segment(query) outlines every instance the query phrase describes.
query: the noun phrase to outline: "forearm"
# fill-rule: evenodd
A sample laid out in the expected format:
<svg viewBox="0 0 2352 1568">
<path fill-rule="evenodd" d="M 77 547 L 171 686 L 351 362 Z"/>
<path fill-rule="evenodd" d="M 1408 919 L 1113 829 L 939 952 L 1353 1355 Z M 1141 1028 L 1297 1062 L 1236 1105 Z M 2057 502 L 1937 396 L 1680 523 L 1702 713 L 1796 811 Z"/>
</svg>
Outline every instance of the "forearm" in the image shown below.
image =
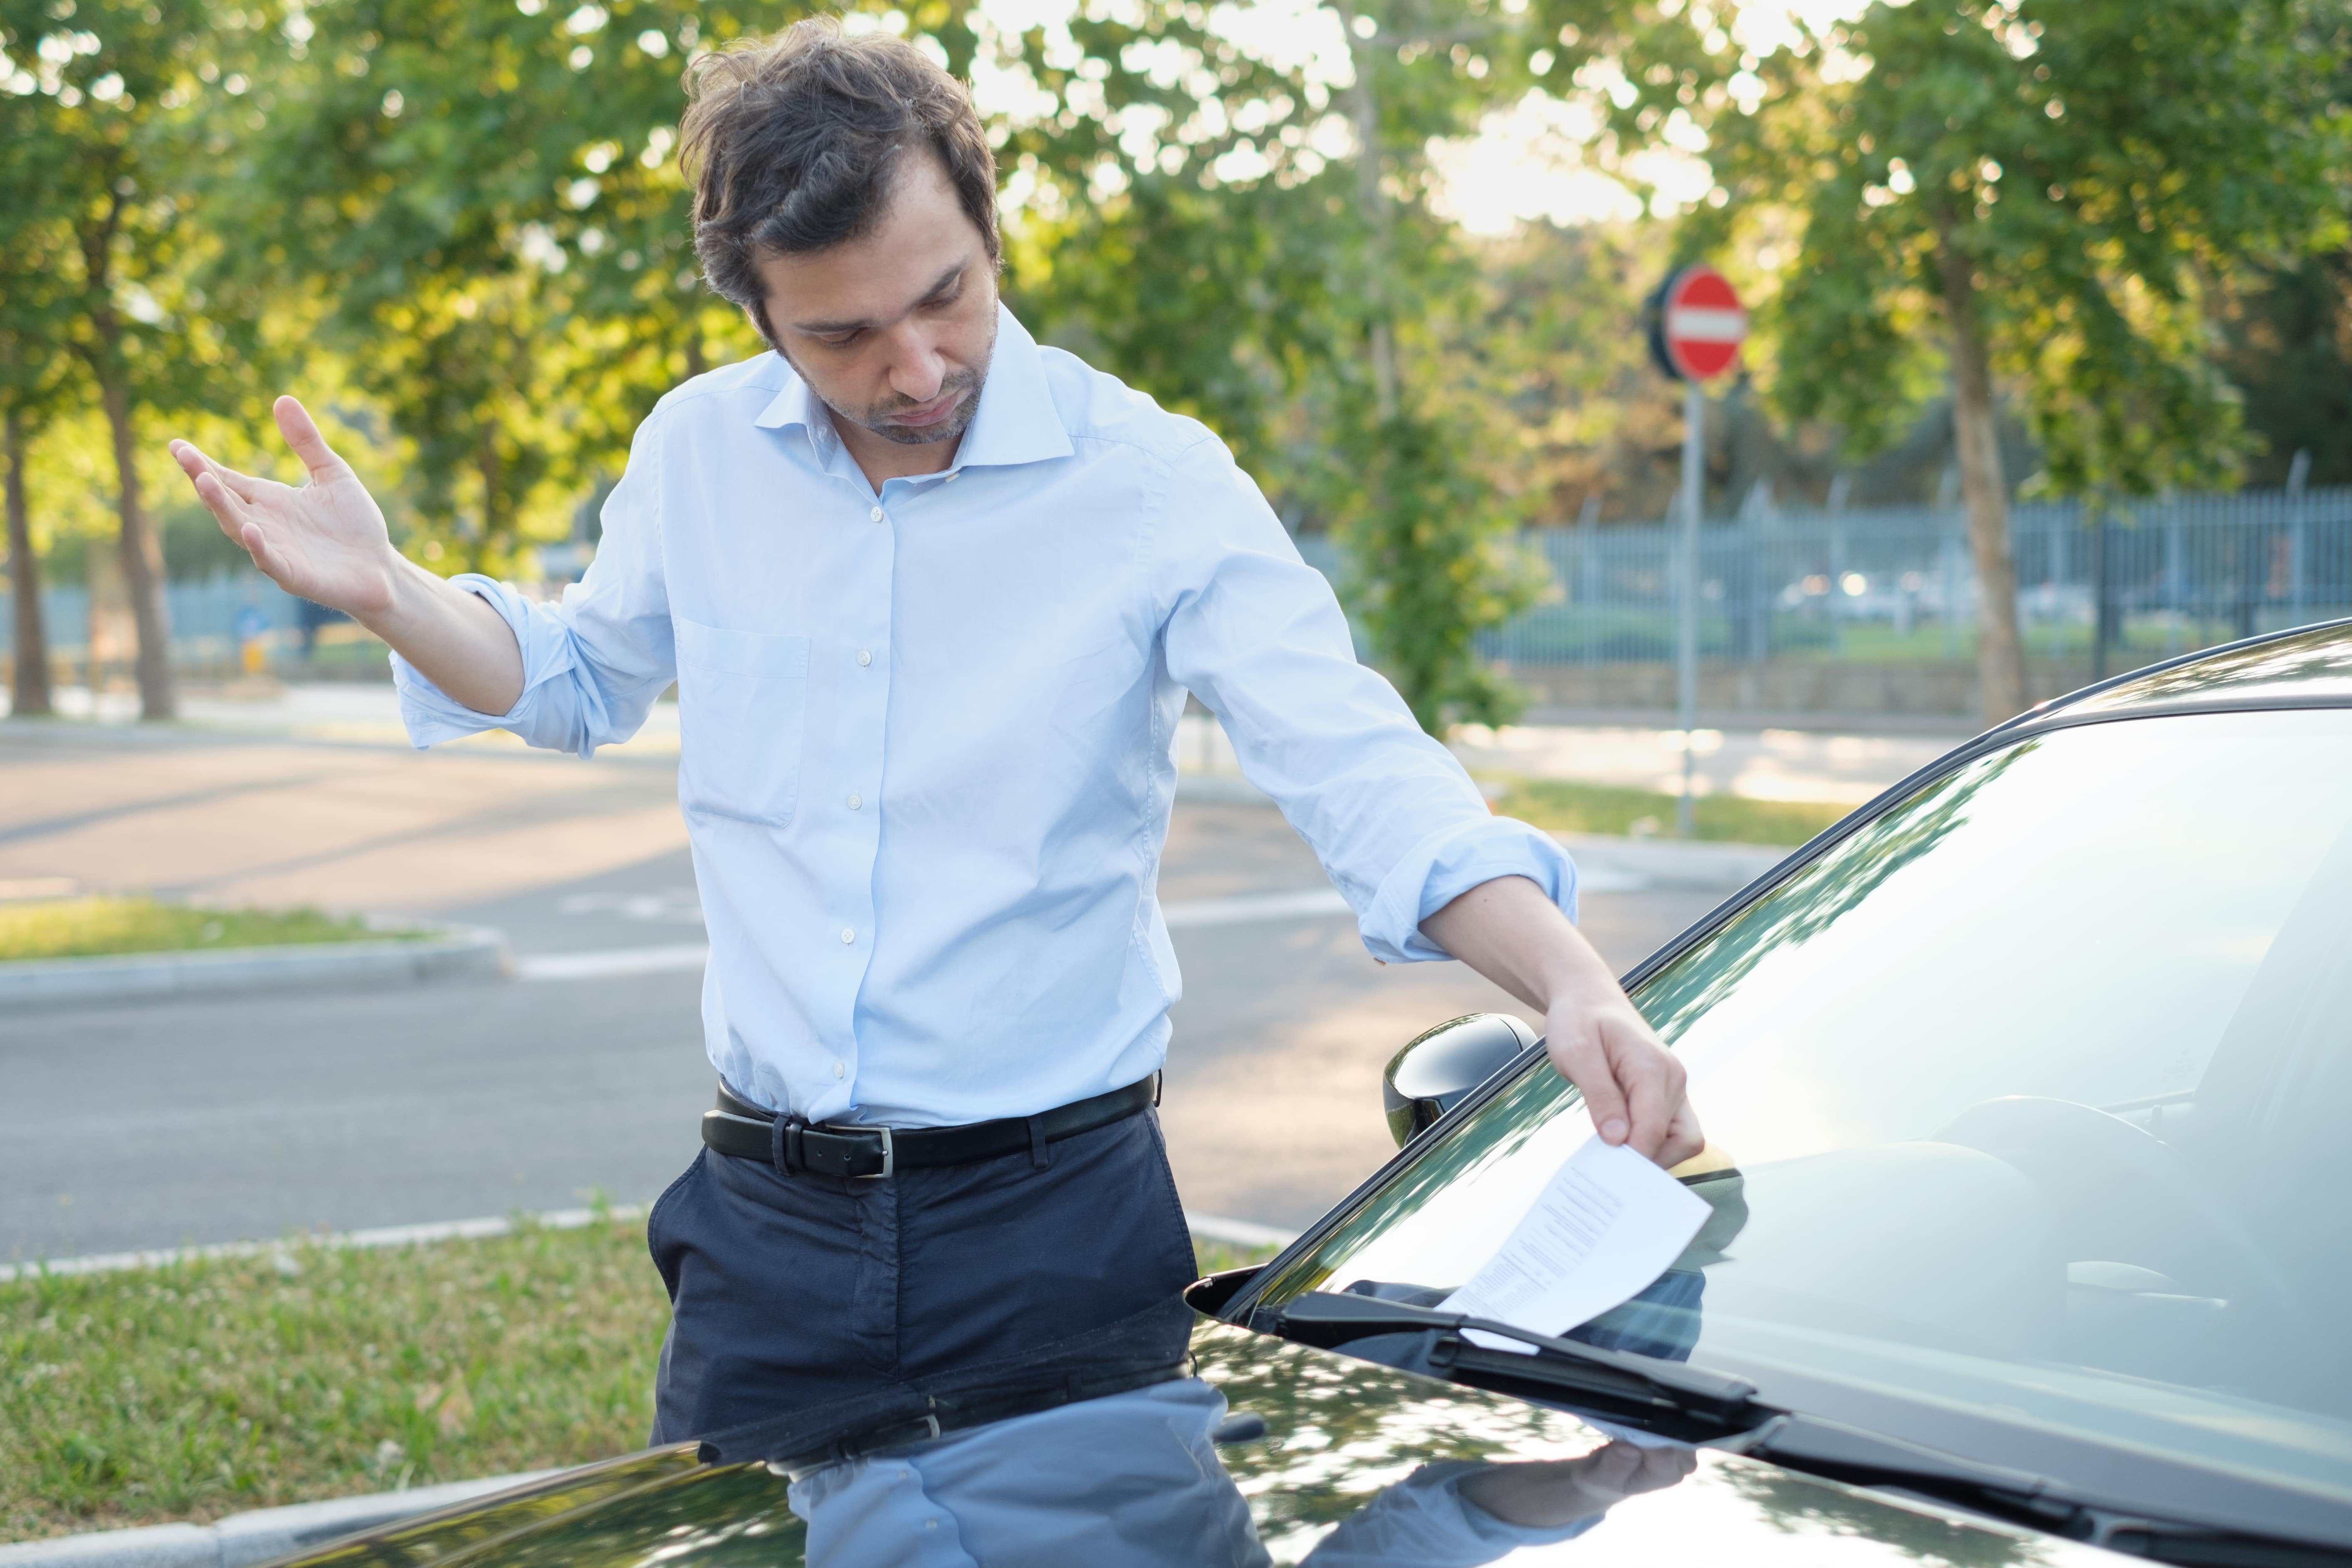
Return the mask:
<svg viewBox="0 0 2352 1568">
<path fill-rule="evenodd" d="M 445 694 L 476 712 L 502 715 L 511 710 L 523 693 L 524 669 L 520 648 L 503 616 L 488 600 L 403 559 L 393 569 L 389 600 L 383 607 L 352 612 L 356 620 L 388 644 Z"/>
<path fill-rule="evenodd" d="M 1685 1094 L 1685 1072 L 1631 1002 L 1598 952 L 1537 884 L 1525 877 L 1507 876 L 1474 887 L 1421 922 L 1423 935 L 1545 1016 L 1545 1045 L 1553 1065 L 1581 1091 L 1598 1133 L 1609 1143 L 1626 1142 L 1665 1167 L 1699 1153 L 1706 1141 Z"/>
<path fill-rule="evenodd" d="M 1421 930 L 1432 942 L 1523 1003 L 1546 1013 L 1578 998 L 1618 995 L 1617 984 L 1604 960 L 1538 884 L 1525 877 L 1508 876 L 1478 884 L 1423 921 Z"/>
</svg>

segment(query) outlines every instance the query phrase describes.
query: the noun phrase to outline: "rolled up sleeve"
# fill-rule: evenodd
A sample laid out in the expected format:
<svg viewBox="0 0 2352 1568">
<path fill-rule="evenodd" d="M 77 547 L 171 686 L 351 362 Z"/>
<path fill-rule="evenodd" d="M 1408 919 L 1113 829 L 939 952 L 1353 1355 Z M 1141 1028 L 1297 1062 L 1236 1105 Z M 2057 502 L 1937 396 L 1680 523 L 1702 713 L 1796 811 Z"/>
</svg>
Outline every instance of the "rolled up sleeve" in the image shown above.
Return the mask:
<svg viewBox="0 0 2352 1568">
<path fill-rule="evenodd" d="M 478 595 L 499 611 L 515 636 L 523 664 L 523 689 L 514 706 L 502 715 L 480 713 L 453 700 L 395 652 L 391 664 L 411 742 L 419 748 L 490 729 L 509 729 L 531 745 L 591 756 L 597 747 L 627 740 L 641 727 L 653 703 L 675 678 L 675 658 L 657 517 L 658 415 L 640 427 L 626 470 L 602 509 L 603 537 L 595 558 L 581 582 L 568 586 L 559 604 L 534 603 L 509 585 L 472 573 L 451 579 L 456 585 Z"/>
<path fill-rule="evenodd" d="M 1357 661 L 1345 617 L 1325 577 L 1304 562 L 1255 484 L 1212 436 L 1179 455 L 1157 538 L 1165 657 L 1171 678 L 1201 697 L 1232 738 L 1244 774 L 1277 804 L 1355 911 L 1367 951 L 1387 963 L 1450 957 L 1420 931 L 1421 921 L 1471 888 L 1499 877 L 1526 876 L 1574 920 L 1577 879 L 1572 861 L 1552 837 L 1519 821 L 1496 816 L 1454 754 L 1423 731 L 1390 682 Z"/>
</svg>

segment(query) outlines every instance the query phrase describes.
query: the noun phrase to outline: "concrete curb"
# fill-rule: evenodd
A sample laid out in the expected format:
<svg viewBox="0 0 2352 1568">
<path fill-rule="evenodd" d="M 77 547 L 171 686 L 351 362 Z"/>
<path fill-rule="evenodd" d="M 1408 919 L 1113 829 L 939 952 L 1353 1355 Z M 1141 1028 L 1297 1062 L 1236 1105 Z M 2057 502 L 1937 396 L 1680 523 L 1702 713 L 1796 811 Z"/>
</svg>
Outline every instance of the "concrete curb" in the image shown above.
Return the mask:
<svg viewBox="0 0 2352 1568">
<path fill-rule="evenodd" d="M 1555 832 L 1552 836 L 1570 853 L 1581 872 L 1601 874 L 1645 887 L 1730 892 L 1747 885 L 1795 852 L 1793 847 Z"/>
<path fill-rule="evenodd" d="M 643 1218 L 648 1211 L 645 1205 L 545 1211 L 519 1217 L 495 1216 L 302 1236 L 265 1241 L 236 1241 L 174 1248 L 139 1250 L 0 1266 L 0 1284 L 41 1276 L 57 1277 L 164 1267 L 196 1260 L 273 1256 L 293 1260 L 303 1248 L 380 1248 L 507 1236 L 524 1224 L 548 1229 L 578 1229 L 600 1220 L 628 1221 Z"/>
<path fill-rule="evenodd" d="M 379 988 L 455 980 L 500 977 L 512 972 L 514 963 L 504 933 L 485 928 L 436 926 L 436 935 L 424 939 L 366 941 L 0 963 L 0 1008 L 59 1007 L 113 1001 L 273 991 Z"/>
<path fill-rule="evenodd" d="M 315 1549 L 335 1540 L 533 1482 L 559 1472 L 543 1470 L 238 1513 L 205 1527 L 181 1523 L 94 1532 L 0 1546 L 0 1568 L 246 1568 Z"/>
</svg>

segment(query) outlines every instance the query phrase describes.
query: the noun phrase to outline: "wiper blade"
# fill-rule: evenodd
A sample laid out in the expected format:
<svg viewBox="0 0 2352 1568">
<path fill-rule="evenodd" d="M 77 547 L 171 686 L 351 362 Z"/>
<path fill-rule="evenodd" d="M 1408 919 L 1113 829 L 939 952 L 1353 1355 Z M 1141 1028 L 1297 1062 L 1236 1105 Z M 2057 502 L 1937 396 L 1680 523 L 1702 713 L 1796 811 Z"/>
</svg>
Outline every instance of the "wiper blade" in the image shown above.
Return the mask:
<svg viewBox="0 0 2352 1568">
<path fill-rule="evenodd" d="M 2073 1539 L 2161 1562 L 2219 1568 L 2347 1568 L 2352 1557 L 2343 1547 L 2260 1536 L 2086 1500 L 2045 1476 L 1979 1461 L 1803 1414 L 1771 1420 L 1723 1447 L 1801 1472 L 1857 1485 L 1915 1494 Z"/>
<path fill-rule="evenodd" d="M 1347 1293 L 1309 1292 L 1296 1298 L 1272 1314 L 1271 1331 L 1287 1339 L 1331 1350 L 1376 1334 L 1433 1331 L 1439 1336 L 1433 1362 L 1439 1369 L 1472 1371 L 1491 1377 L 1514 1378 L 1634 1407 L 1637 1414 L 1664 1410 L 1715 1426 L 1744 1430 L 1781 1413 L 1755 1402 L 1756 1388 L 1744 1380 L 1685 1364 L 1545 1335 L 1501 1321 Z M 1487 1349 L 1465 1339 L 1472 1330 L 1525 1343 L 1537 1352 L 1532 1355 Z"/>
</svg>

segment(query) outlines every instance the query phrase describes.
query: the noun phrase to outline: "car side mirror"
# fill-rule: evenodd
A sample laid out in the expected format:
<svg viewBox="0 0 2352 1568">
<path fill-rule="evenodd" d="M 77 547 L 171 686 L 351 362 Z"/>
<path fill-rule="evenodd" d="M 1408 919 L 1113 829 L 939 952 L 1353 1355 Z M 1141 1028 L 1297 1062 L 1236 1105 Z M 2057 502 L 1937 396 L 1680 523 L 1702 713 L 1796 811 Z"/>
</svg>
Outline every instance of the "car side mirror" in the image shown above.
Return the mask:
<svg viewBox="0 0 2352 1568">
<path fill-rule="evenodd" d="M 1541 1041 L 1535 1030 L 1516 1016 L 1496 1012 L 1464 1016 L 1435 1026 L 1406 1044 L 1389 1062 L 1383 1074 L 1383 1098 L 1391 1131 L 1400 1148 L 1423 1132 L 1471 1091 Z"/>
</svg>

